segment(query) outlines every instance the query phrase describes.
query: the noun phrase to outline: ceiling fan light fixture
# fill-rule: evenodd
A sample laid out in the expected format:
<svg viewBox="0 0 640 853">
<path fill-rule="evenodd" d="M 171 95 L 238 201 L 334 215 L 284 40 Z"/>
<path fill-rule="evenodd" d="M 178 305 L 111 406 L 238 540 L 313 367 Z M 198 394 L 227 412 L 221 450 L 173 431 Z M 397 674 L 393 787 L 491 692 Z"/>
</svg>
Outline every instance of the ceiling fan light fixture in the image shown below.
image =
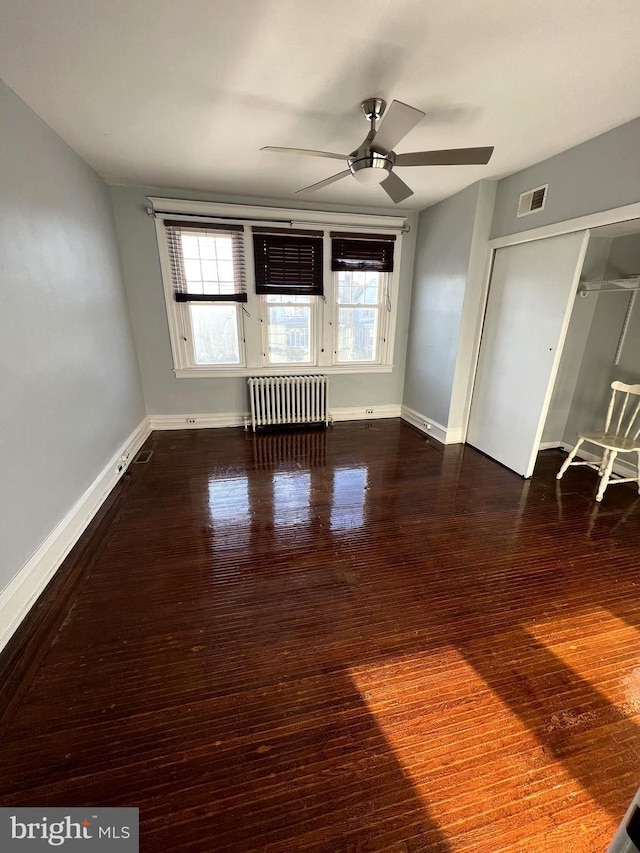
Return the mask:
<svg viewBox="0 0 640 853">
<path fill-rule="evenodd" d="M 388 176 L 389 172 L 383 169 L 370 166 L 366 166 L 352 172 L 352 173 L 358 182 L 364 185 L 376 185 L 382 183 Z"/>
<path fill-rule="evenodd" d="M 370 149 L 361 149 L 352 154 L 348 161 L 349 169 L 358 182 L 364 185 L 374 185 L 382 183 L 388 176 L 392 170 L 394 159 L 392 156 L 381 154 Z"/>
</svg>

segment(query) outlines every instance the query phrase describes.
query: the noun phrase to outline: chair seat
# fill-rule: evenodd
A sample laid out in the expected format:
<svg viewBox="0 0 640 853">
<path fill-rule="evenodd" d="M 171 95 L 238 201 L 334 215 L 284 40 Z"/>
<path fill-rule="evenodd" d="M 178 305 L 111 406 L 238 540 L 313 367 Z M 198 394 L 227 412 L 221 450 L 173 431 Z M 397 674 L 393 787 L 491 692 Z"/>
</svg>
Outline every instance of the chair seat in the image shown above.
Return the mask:
<svg viewBox="0 0 640 853">
<path fill-rule="evenodd" d="M 640 450 L 640 440 L 635 440 L 631 437 L 626 437 L 608 433 L 596 432 L 591 432 L 587 433 L 578 433 L 579 437 L 591 443 L 598 445 L 607 449 L 616 450 L 623 452 L 627 452 Z"/>
</svg>

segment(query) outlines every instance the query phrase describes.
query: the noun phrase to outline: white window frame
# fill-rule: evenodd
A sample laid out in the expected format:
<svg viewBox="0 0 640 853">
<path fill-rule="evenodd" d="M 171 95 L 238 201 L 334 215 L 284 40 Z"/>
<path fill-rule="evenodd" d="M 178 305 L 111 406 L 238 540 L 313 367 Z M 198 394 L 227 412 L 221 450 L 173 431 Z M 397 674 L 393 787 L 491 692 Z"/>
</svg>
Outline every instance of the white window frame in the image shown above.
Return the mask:
<svg viewBox="0 0 640 853">
<path fill-rule="evenodd" d="M 402 232 L 407 229 L 404 217 L 350 214 L 321 211 L 222 204 L 150 197 L 151 207 L 149 212 L 154 214 L 174 371 L 176 378 L 217 378 L 262 375 L 330 374 L 387 373 L 392 371 L 402 251 Z M 243 224 L 247 289 L 247 303 L 221 302 L 198 304 L 235 305 L 238 322 L 240 363 L 236 365 L 196 364 L 193 352 L 189 304 L 175 302 L 169 258 L 162 216 L 174 219 L 184 216 L 186 221 L 214 219 L 231 221 L 235 224 Z M 251 225 L 272 225 L 283 228 L 283 224 L 299 229 L 323 230 L 324 250 L 324 297 L 311 297 L 315 302 L 312 308 L 312 362 L 304 364 L 286 363 L 268 364 L 266 317 L 266 300 L 255 293 L 255 279 Z M 337 362 L 337 273 L 331 272 L 331 244 L 330 231 L 338 229 L 397 235 L 394 245 L 394 272 L 386 274 L 387 284 L 382 303 L 378 344 L 378 360 L 374 362 Z"/>
<path fill-rule="evenodd" d="M 305 363 L 285 362 L 270 362 L 269 358 L 268 309 L 277 305 L 287 306 L 287 303 L 269 303 L 267 295 L 260 295 L 260 307 L 263 359 L 263 368 L 277 368 L 280 373 L 291 368 L 309 368 L 316 367 L 318 363 L 319 341 L 322 334 L 318 321 L 319 309 L 319 296 L 308 296 L 308 303 L 310 310 L 310 339 L 309 344 L 311 360 Z M 290 303 L 291 307 L 296 307 L 294 303 Z"/>
<path fill-rule="evenodd" d="M 386 364 L 392 356 L 393 350 L 389 350 L 389 334 L 391 322 L 391 285 L 392 273 L 377 273 L 381 276 L 380 289 L 380 302 L 370 305 L 365 303 L 359 304 L 343 304 L 338 302 L 337 297 L 339 271 L 332 272 L 334 295 L 332 302 L 333 328 L 333 364 L 341 366 L 352 366 L 357 369 L 367 365 Z M 379 310 L 376 346 L 377 359 L 373 361 L 356 361 L 342 362 L 338 360 L 338 352 L 339 348 L 338 331 L 339 325 L 338 321 L 340 308 L 375 308 Z"/>
</svg>

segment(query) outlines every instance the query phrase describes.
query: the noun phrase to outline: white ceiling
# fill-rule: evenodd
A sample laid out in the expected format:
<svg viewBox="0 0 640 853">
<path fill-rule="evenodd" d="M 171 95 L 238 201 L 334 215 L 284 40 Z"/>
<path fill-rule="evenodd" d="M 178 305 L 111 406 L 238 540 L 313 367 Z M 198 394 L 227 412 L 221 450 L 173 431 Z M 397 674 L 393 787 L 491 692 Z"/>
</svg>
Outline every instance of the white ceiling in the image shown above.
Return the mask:
<svg viewBox="0 0 640 853">
<path fill-rule="evenodd" d="M 349 152 L 364 138 L 368 127 L 358 108 L 362 98 L 373 96 L 402 100 L 427 112 L 427 117 L 396 147 L 397 152 L 450 147 L 496 145 L 494 156 L 488 166 L 404 168 L 397 172 L 416 192 L 399 207 L 419 210 L 484 177 L 504 176 L 632 119 L 640 112 L 639 0 L 298 0 L 1 0 L 0 77 L 109 182 L 185 188 L 278 199 L 296 199 L 295 190 L 343 170 L 341 162 L 259 152 L 265 144 Z M 380 187 L 363 187 L 350 177 L 304 199 L 333 203 L 388 207 L 388 199 Z"/>
</svg>

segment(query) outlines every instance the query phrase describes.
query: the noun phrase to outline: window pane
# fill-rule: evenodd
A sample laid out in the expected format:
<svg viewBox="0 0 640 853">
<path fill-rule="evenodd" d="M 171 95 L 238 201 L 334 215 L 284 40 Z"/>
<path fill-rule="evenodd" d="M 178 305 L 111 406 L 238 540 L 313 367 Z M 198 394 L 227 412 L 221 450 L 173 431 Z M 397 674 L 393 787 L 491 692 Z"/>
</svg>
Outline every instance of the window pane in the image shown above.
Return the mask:
<svg viewBox="0 0 640 853">
<path fill-rule="evenodd" d="M 202 293 L 202 273 L 201 264 L 199 260 L 190 259 L 184 258 L 184 267 L 188 292 L 193 293 Z"/>
<path fill-rule="evenodd" d="M 303 304 L 308 305 L 310 302 L 310 297 L 303 295 L 267 295 L 265 298 L 267 302 L 271 303 L 284 304 L 284 303 L 289 304 L 301 305 Z"/>
<path fill-rule="evenodd" d="M 377 338 L 378 308 L 338 308 L 338 345 L 337 360 L 341 362 L 364 361 L 375 361 L 377 357 Z"/>
<path fill-rule="evenodd" d="M 191 304 L 189 308 L 193 333 L 193 342 L 194 356 L 196 364 L 240 364 L 240 359 L 237 316 L 237 309 L 235 305 L 225 305 Z"/>
<path fill-rule="evenodd" d="M 222 295 L 234 293 L 234 276 L 232 254 L 232 238 L 225 235 L 216 236 L 208 235 L 204 236 L 182 234 L 182 244 L 184 268 L 188 293 L 204 293 Z"/>
<path fill-rule="evenodd" d="M 217 264 L 218 273 L 218 277 L 221 282 L 225 282 L 232 284 L 234 279 L 233 262 L 230 260 L 219 260 Z"/>
<path fill-rule="evenodd" d="M 339 271 L 338 276 L 338 304 L 376 304 L 380 302 L 380 273 L 368 271 Z"/>
<path fill-rule="evenodd" d="M 310 341 L 311 337 L 311 308 L 307 306 L 270 306 L 267 310 L 268 334 L 268 358 L 270 363 L 310 363 L 311 359 Z"/>
</svg>

